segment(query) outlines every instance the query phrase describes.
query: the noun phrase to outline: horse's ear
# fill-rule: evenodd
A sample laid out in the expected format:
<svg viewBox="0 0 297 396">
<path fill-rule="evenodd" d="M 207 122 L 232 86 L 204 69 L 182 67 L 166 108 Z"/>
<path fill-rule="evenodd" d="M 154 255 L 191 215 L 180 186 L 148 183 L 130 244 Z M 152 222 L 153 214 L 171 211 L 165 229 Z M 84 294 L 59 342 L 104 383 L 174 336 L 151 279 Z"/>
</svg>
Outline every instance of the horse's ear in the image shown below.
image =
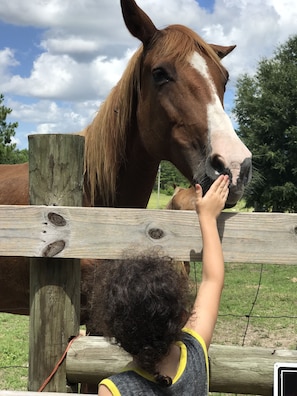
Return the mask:
<svg viewBox="0 0 297 396">
<path fill-rule="evenodd" d="M 213 44 L 209 44 L 219 57 L 221 59 L 222 59 L 230 53 L 236 46 L 237 45 L 229 46 L 222 46 Z"/>
<path fill-rule="evenodd" d="M 154 34 L 156 33 L 157 29 L 151 20 L 143 10 L 136 4 L 134 0 L 121 0 L 121 5 L 123 17 L 126 25 L 128 29 L 132 35 L 140 40 L 145 47 L 149 43 Z"/>
</svg>

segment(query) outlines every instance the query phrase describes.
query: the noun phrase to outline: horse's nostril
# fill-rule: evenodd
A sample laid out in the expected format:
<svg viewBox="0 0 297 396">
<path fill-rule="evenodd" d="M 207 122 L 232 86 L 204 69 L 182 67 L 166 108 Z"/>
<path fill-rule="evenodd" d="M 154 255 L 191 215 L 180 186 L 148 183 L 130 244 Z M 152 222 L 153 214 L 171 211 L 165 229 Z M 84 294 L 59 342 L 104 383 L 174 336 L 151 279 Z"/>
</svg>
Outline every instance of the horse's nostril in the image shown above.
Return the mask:
<svg viewBox="0 0 297 396">
<path fill-rule="evenodd" d="M 230 169 L 226 167 L 225 163 L 220 155 L 215 154 L 208 158 L 206 162 L 206 174 L 209 179 L 213 181 L 219 176 L 219 175 L 224 174 L 228 175 L 230 177 L 230 181 L 232 181 L 232 175 Z"/>
<path fill-rule="evenodd" d="M 226 173 L 226 169 L 224 163 L 222 159 L 219 155 L 214 155 L 211 159 L 210 163 L 212 167 L 217 174 L 217 176 L 221 174 L 222 174 Z"/>
<path fill-rule="evenodd" d="M 236 185 L 240 185 L 244 186 L 244 185 L 248 184 L 251 179 L 252 167 L 252 163 L 251 158 L 247 158 L 241 163 L 238 161 L 232 161 L 227 167 L 225 162 L 221 156 L 216 154 L 210 157 L 209 157 L 206 163 L 206 174 L 210 179 L 215 180 L 219 175 L 224 174 L 228 175 L 230 178 L 231 184 Z"/>
</svg>

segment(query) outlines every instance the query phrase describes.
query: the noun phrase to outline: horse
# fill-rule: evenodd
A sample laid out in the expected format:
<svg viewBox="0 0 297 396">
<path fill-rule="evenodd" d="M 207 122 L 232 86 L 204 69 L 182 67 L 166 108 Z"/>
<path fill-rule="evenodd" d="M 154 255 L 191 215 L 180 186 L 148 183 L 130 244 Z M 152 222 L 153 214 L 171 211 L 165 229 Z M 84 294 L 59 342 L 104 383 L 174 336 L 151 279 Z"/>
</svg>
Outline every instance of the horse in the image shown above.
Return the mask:
<svg viewBox="0 0 297 396">
<path fill-rule="evenodd" d="M 186 188 L 175 186 L 173 194 L 166 206 L 165 209 L 174 210 L 195 210 L 195 204 L 196 196 L 195 187 L 193 186 Z"/>
<path fill-rule="evenodd" d="M 230 178 L 230 190 L 226 205 L 231 207 L 238 201 L 251 177 L 251 153 L 236 134 L 223 106 L 223 98 L 229 74 L 220 61 L 236 47 L 208 44 L 196 33 L 187 27 L 176 24 L 159 30 L 145 12 L 132 0 L 121 0 L 122 15 L 127 28 L 132 35 L 140 41 L 140 47 L 131 58 L 121 78 L 101 105 L 95 118 L 81 133 L 85 138 L 84 206 L 94 206 L 140 208 L 146 208 L 155 180 L 160 160 L 169 160 L 192 184 L 201 183 L 204 193 L 220 174 L 228 174 Z M 0 257 L 0 312 L 29 315 L 29 259 L 17 257 Z M 28 178 L 28 164 L 0 166 L 0 205 L 29 205 Z M 87 333 L 96 334 L 98 329 L 93 323 L 93 287 L 100 288 L 100 282 L 107 267 L 98 260 L 81 260 L 81 323 L 86 325 Z"/>
<path fill-rule="evenodd" d="M 170 210 L 195 210 L 195 204 L 196 196 L 195 187 L 191 186 L 187 188 L 185 188 L 174 185 L 174 191 L 171 198 L 165 207 L 165 209 Z M 190 262 L 186 261 L 179 261 L 175 263 L 178 267 L 186 269 L 185 270 L 188 275 L 190 272 Z"/>
</svg>

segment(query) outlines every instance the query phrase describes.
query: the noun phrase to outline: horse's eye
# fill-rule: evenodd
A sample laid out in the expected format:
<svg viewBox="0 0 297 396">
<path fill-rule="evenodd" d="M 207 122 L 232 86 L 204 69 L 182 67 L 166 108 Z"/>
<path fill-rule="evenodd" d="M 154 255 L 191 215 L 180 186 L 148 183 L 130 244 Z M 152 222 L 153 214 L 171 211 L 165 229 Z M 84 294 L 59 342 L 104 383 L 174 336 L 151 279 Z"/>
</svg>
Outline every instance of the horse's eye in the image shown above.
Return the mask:
<svg viewBox="0 0 297 396">
<path fill-rule="evenodd" d="M 172 80 L 168 73 L 162 68 L 155 68 L 152 73 L 154 81 L 157 85 L 162 85 L 169 82 L 171 80 Z"/>
</svg>

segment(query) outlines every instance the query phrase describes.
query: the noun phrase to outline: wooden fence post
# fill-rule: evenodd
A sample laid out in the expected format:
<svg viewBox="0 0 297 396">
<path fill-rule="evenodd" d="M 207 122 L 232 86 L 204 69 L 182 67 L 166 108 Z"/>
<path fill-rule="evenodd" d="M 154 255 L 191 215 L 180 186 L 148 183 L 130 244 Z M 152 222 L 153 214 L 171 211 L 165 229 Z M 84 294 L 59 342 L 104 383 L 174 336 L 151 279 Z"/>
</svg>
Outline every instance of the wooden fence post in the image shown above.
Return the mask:
<svg viewBox="0 0 297 396">
<path fill-rule="evenodd" d="M 66 348 L 70 337 L 78 335 L 80 320 L 80 264 L 79 259 L 52 258 L 64 248 L 64 241 L 56 241 L 53 233 L 53 240 L 44 251 L 43 258 L 31 258 L 30 267 L 30 311 L 29 362 L 29 390 L 37 391 L 51 373 Z M 84 165 L 84 138 L 78 135 L 52 134 L 50 135 L 29 135 L 29 180 L 30 204 L 36 205 L 61 206 L 82 206 L 83 179 Z M 53 378 L 44 389 L 49 392 L 64 392 L 69 391 L 69 386 L 66 382 L 66 365 L 64 361 Z M 52 213 L 44 222 L 50 222 L 57 228 L 67 226 L 67 219 L 55 214 L 54 209 Z M 71 390 L 76 390 L 74 385 Z"/>
</svg>

